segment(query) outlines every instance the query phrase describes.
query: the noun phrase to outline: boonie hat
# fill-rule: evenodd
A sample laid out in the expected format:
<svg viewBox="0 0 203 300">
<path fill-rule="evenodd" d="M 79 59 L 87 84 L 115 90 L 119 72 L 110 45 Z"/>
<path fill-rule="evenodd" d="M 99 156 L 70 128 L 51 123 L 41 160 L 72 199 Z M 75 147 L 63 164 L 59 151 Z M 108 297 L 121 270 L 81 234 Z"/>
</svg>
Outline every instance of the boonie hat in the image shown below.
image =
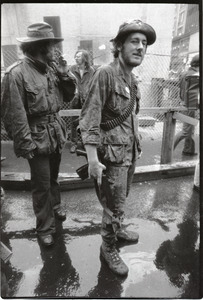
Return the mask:
<svg viewBox="0 0 203 300">
<path fill-rule="evenodd" d="M 127 21 L 120 25 L 119 30 L 116 37 L 113 39 L 109 41 L 114 42 L 121 40 L 124 36 L 129 34 L 133 32 L 139 32 L 144 34 L 145 35 L 146 35 L 148 45 L 152 45 L 155 42 L 156 38 L 156 34 L 154 29 L 149 25 L 145 23 L 144 23 L 140 20 L 129 20 L 131 21 Z"/>
<path fill-rule="evenodd" d="M 49 40 L 57 42 L 63 41 L 65 39 L 58 37 L 54 37 L 53 29 L 52 26 L 47 23 L 43 22 L 41 23 L 36 23 L 29 26 L 28 25 L 27 32 L 27 37 L 16 38 L 19 42 L 23 43 L 27 43 L 40 41 L 45 40 Z"/>
</svg>

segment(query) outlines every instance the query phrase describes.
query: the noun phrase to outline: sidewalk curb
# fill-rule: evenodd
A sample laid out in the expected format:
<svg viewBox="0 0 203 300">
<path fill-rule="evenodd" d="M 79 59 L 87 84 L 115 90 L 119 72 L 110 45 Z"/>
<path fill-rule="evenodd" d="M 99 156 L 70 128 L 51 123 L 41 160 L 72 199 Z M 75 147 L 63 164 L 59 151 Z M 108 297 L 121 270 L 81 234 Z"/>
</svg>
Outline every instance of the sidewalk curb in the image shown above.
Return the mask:
<svg viewBox="0 0 203 300">
<path fill-rule="evenodd" d="M 169 164 L 161 165 L 151 165 L 147 166 L 137 167 L 134 174 L 133 182 L 139 182 L 170 178 L 173 177 L 178 177 L 192 175 L 194 174 L 196 164 L 197 160 L 190 160 L 192 161 L 181 162 Z M 1 186 L 6 190 L 31 190 L 30 173 L 3 172 L 1 174 Z M 94 183 L 92 179 L 88 179 L 84 181 L 81 180 L 76 173 L 59 173 L 59 181 L 62 191 L 72 190 L 76 189 L 89 188 L 94 186 Z"/>
</svg>

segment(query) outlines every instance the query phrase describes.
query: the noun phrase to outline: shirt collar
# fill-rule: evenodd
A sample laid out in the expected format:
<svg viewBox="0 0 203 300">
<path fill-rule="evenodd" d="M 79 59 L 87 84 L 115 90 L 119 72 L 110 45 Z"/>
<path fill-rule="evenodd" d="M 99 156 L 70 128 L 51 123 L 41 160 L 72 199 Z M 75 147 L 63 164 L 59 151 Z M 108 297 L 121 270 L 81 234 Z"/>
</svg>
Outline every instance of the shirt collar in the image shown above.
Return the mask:
<svg viewBox="0 0 203 300">
<path fill-rule="evenodd" d="M 44 63 L 43 63 L 40 61 L 36 59 L 31 56 L 26 56 L 26 59 L 33 64 L 36 69 L 42 73 L 47 73 L 48 69 L 48 65 Z"/>
<path fill-rule="evenodd" d="M 75 67 L 77 72 L 80 74 L 80 70 L 78 65 L 76 63 Z M 86 73 L 88 70 L 86 66 L 84 69 L 84 73 Z"/>
<path fill-rule="evenodd" d="M 126 73 L 124 68 L 122 64 L 118 58 L 116 58 L 112 64 L 115 66 L 116 72 L 119 77 L 120 75 L 129 86 L 130 87 L 131 85 L 132 75 L 133 77 L 132 72 L 130 75 Z"/>
</svg>

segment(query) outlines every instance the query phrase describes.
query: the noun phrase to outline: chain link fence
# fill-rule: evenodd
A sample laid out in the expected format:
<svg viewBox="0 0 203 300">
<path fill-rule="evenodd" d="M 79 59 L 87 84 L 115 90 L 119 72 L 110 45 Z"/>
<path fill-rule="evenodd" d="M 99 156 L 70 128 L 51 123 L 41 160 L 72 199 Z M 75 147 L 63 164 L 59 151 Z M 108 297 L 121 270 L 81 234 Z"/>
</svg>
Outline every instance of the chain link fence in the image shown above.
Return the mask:
<svg viewBox="0 0 203 300">
<path fill-rule="evenodd" d="M 139 116 L 139 130 L 143 140 L 153 140 L 162 139 L 163 128 L 164 122 L 164 113 L 161 113 L 161 108 L 166 107 L 170 108 L 177 107 L 181 105 L 180 93 L 179 88 L 179 79 L 180 75 L 184 69 L 184 65 L 183 60 L 179 59 L 176 57 L 169 56 L 171 55 L 155 53 L 157 54 L 150 53 L 152 54 L 146 54 L 145 58 L 140 66 L 134 69 L 138 80 L 141 94 L 141 101 L 140 106 L 141 108 Z M 146 108 L 149 108 L 145 114 L 142 110 Z M 150 108 L 157 108 L 155 113 L 154 109 L 150 111 Z"/>
<path fill-rule="evenodd" d="M 139 116 L 140 132 L 143 138 L 147 138 L 150 136 L 153 138 L 162 138 L 164 114 L 159 112 L 158 109 L 162 107 L 175 107 L 179 106 L 181 102 L 179 96 L 179 76 L 184 67 L 183 61 L 177 58 L 173 58 L 169 55 L 163 54 L 150 54 L 146 54 L 143 64 L 134 69 L 134 73 L 138 80 L 141 93 L 141 110 Z M 1 78 L 2 78 L 7 67 L 17 60 L 16 55 L 16 50 L 15 46 L 12 50 L 4 49 L 2 59 Z M 7 135 L 2 120 L 1 123 L 1 141 L 8 141 L 9 139 Z M 67 123 L 68 133 L 68 142 L 70 139 L 71 125 L 72 117 L 63 117 Z M 156 107 L 158 112 L 150 112 L 149 109 L 147 114 L 142 112 L 142 108 L 152 108 Z M 71 109 L 71 104 L 69 103 L 64 103 L 62 109 Z M 69 61 L 68 57 L 64 58 Z M 89 54 L 92 58 L 92 53 Z"/>
</svg>

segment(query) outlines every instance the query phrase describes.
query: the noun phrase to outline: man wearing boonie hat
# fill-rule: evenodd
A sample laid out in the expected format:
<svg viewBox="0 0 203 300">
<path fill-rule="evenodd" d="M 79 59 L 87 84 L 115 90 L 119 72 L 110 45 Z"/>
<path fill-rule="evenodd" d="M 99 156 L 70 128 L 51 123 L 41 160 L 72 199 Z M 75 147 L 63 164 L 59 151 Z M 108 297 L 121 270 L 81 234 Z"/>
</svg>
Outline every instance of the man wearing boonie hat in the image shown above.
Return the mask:
<svg viewBox="0 0 203 300">
<path fill-rule="evenodd" d="M 34 212 L 36 216 L 36 230 L 40 241 L 43 245 L 48 246 L 54 243 L 53 234 L 55 231 L 55 217 L 63 221 L 67 218 L 61 207 L 60 190 L 58 182 L 58 176 L 61 157 L 61 153 L 67 139 L 66 134 L 66 125 L 58 113 L 62 106 L 63 101 L 69 102 L 73 99 L 75 91 L 75 79 L 70 73 L 67 67 L 67 63 L 61 58 L 56 62 L 56 43 L 63 41 L 63 38 L 54 36 L 52 27 L 47 23 L 35 23 L 27 27 L 27 36 L 22 38 L 17 38 L 25 57 L 7 69 L 2 84 L 2 116 L 4 124 L 9 136 L 13 141 L 16 156 L 26 158 L 29 162 L 31 174 L 32 195 Z"/>
<path fill-rule="evenodd" d="M 141 64 L 146 52 L 147 46 L 153 44 L 156 39 L 156 34 L 153 28 L 149 25 L 139 20 L 133 20 L 123 23 L 120 27 L 117 36 L 110 41 L 113 43 L 113 52 L 115 61 L 106 66 L 102 66 L 96 71 L 90 84 L 90 88 L 81 112 L 80 121 L 80 128 L 84 145 L 87 153 L 89 168 L 89 175 L 95 179 L 95 186 L 98 197 L 103 207 L 103 213 L 101 231 L 102 240 L 101 251 L 101 256 L 113 272 L 119 275 L 125 276 L 128 272 L 128 268 L 120 256 L 116 248 L 116 243 L 120 241 L 135 243 L 138 241 L 138 233 L 125 230 L 121 227 L 124 216 L 124 207 L 129 190 L 132 181 L 135 168 L 135 161 L 141 156 L 141 150 L 139 141 L 137 115 L 139 111 L 140 94 L 132 70 Z"/>
</svg>

